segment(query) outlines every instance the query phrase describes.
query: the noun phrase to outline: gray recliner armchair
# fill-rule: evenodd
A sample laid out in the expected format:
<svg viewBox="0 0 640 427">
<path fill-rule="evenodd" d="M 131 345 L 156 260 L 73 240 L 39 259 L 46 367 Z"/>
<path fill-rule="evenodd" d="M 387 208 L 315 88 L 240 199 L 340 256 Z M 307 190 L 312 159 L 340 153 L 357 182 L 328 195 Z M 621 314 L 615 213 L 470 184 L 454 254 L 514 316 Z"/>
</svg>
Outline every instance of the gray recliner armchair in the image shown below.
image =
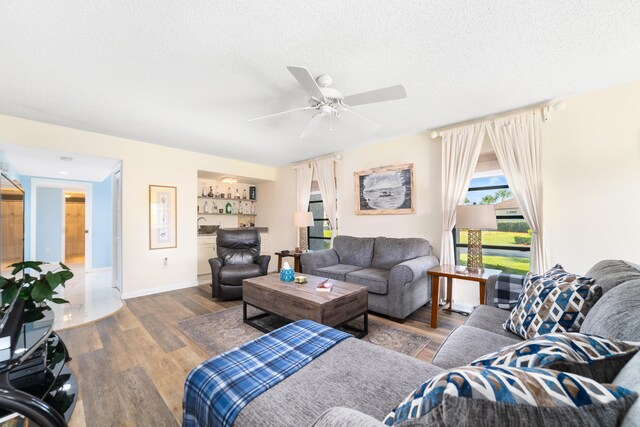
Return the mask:
<svg viewBox="0 0 640 427">
<path fill-rule="evenodd" d="M 218 257 L 209 259 L 212 275 L 212 297 L 223 300 L 242 299 L 242 280 L 246 279 L 266 275 L 270 259 L 270 255 L 260 255 L 261 241 L 259 232 L 255 229 L 239 230 L 230 230 L 218 229 L 216 239 Z"/>
</svg>

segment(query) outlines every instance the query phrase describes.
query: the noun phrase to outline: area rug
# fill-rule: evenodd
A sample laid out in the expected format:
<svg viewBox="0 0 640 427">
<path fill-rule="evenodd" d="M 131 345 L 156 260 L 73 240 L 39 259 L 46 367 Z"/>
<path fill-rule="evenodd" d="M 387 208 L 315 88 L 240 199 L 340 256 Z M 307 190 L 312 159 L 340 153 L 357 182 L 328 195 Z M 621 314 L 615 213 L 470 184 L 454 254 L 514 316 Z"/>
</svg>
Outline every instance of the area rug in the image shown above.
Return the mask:
<svg viewBox="0 0 640 427">
<path fill-rule="evenodd" d="M 264 334 L 260 331 L 244 323 L 242 319 L 242 305 L 231 308 L 191 318 L 176 323 L 177 328 L 211 356 L 219 354 L 239 346 Z M 394 327 L 369 316 L 369 333 L 362 340 L 414 357 L 429 343 L 430 338 Z M 276 316 L 267 316 L 256 322 L 271 330 L 286 324 L 286 320 Z M 248 306 L 248 315 L 252 316 L 261 312 Z M 360 328 L 363 321 L 358 319 L 349 325 Z"/>
</svg>

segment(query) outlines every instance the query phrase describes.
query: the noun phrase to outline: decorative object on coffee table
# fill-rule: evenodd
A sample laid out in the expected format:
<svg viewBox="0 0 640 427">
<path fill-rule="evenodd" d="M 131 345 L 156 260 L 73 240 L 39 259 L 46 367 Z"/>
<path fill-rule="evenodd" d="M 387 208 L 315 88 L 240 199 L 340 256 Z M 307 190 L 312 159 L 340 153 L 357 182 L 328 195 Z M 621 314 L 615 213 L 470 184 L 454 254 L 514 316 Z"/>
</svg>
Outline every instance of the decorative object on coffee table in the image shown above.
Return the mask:
<svg viewBox="0 0 640 427">
<path fill-rule="evenodd" d="M 413 174 L 413 163 L 387 166 L 370 169 L 354 173 L 355 183 L 355 205 L 356 214 L 360 215 L 383 214 L 413 214 L 415 210 L 415 188 Z"/>
<path fill-rule="evenodd" d="M 493 205 L 462 205 L 457 207 L 456 216 L 456 227 L 459 229 L 468 229 L 468 235 L 467 270 L 471 273 L 483 273 L 482 243 L 482 234 L 481 230 L 496 230 L 497 228 L 495 209 Z"/>
<path fill-rule="evenodd" d="M 427 275 L 432 276 L 432 302 L 431 327 L 437 329 L 438 315 L 439 308 L 436 303 L 439 299 L 439 279 L 442 277 L 447 278 L 447 303 L 444 308 L 451 309 L 451 299 L 453 283 L 453 279 L 458 279 L 468 281 L 473 281 L 479 283 L 480 303 L 482 306 L 485 302 L 485 286 L 486 282 L 490 276 L 500 274 L 502 270 L 484 269 L 482 273 L 461 272 L 462 268 L 452 265 L 443 265 L 432 268 L 427 271 Z"/>
<path fill-rule="evenodd" d="M 149 185 L 149 249 L 158 249 L 173 248 L 177 247 L 177 232 L 176 207 L 177 189 L 173 186 L 169 186 Z"/>
<path fill-rule="evenodd" d="M 299 240 L 299 248 L 303 251 L 308 249 L 307 236 L 307 227 L 314 227 L 314 222 L 313 215 L 311 212 L 300 211 L 294 212 L 293 219 L 293 225 L 297 228 L 298 232 Z"/>
<path fill-rule="evenodd" d="M 307 275 L 307 284 L 299 284 L 292 282 L 282 282 L 277 273 L 243 280 L 243 318 L 244 322 L 264 332 L 269 331 L 255 321 L 270 314 L 274 314 L 291 321 L 309 319 L 333 327 L 339 327 L 360 317 L 364 316 L 364 326 L 362 330 L 353 330 L 356 337 L 364 337 L 368 332 L 368 286 L 334 280 L 331 280 L 333 287 L 331 292 L 316 292 L 316 286 L 327 278 Z M 262 313 L 251 317 L 247 316 L 247 306 L 258 308 Z"/>
</svg>

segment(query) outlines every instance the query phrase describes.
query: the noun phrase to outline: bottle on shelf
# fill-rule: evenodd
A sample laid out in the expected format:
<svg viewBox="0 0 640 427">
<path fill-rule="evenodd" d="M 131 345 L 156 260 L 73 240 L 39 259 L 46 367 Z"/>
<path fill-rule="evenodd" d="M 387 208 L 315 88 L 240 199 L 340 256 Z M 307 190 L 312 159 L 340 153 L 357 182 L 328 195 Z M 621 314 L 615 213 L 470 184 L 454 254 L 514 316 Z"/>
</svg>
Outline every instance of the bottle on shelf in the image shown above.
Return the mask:
<svg viewBox="0 0 640 427">
<path fill-rule="evenodd" d="M 205 183 L 204 181 L 202 189 L 202 193 L 201 196 L 204 197 L 207 195 L 206 185 L 206 181 Z"/>
<path fill-rule="evenodd" d="M 231 199 L 232 199 L 232 196 L 231 187 L 228 187 L 226 198 Z"/>
<path fill-rule="evenodd" d="M 210 186 L 208 194 L 208 197 L 213 197 L 214 193 L 213 195 L 213 190 L 212 186 Z"/>
<path fill-rule="evenodd" d="M 203 207 L 204 213 L 210 213 L 210 209 L 208 204 L 208 200 L 207 202 L 206 200 Z"/>
<path fill-rule="evenodd" d="M 230 202 L 227 202 L 225 210 L 226 214 L 231 214 L 232 212 L 232 207 Z"/>
<path fill-rule="evenodd" d="M 247 193 L 246 189 L 243 189 L 242 199 L 246 200 L 247 198 Z"/>
<path fill-rule="evenodd" d="M 252 201 L 251 204 L 251 214 L 256 214 L 256 210 L 255 201 Z"/>
<path fill-rule="evenodd" d="M 214 197 L 219 198 L 220 196 L 219 188 L 217 185 L 215 189 Z"/>
<path fill-rule="evenodd" d="M 217 213 L 218 212 L 218 208 L 215 202 L 212 202 L 212 211 L 213 213 Z"/>
<path fill-rule="evenodd" d="M 240 189 L 236 188 L 235 195 L 235 199 L 240 199 L 240 195 L 239 190 Z"/>
</svg>

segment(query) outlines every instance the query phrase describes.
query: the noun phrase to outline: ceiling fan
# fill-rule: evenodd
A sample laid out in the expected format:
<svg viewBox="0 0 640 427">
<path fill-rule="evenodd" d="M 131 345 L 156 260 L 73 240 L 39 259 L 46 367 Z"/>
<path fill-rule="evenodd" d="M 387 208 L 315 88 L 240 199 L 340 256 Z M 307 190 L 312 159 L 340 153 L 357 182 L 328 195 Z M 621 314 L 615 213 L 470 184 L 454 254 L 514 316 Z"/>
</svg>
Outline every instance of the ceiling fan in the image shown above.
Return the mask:
<svg viewBox="0 0 640 427">
<path fill-rule="evenodd" d="M 406 98 L 407 94 L 404 86 L 398 85 L 379 89 L 347 96 L 343 96 L 337 89 L 331 87 L 333 80 L 329 75 L 324 74 L 314 79 L 306 67 L 288 66 L 287 68 L 298 82 L 310 96 L 308 106 L 255 118 L 248 121 L 254 121 L 299 111 L 314 110 L 316 112 L 300 135 L 301 138 L 308 137 L 327 117 L 329 121 L 329 130 L 333 132 L 332 123 L 332 118 L 339 119 L 343 112 L 347 112 L 364 121 L 371 127 L 377 129 L 380 125 L 353 111 L 350 107 L 399 99 Z"/>
</svg>

